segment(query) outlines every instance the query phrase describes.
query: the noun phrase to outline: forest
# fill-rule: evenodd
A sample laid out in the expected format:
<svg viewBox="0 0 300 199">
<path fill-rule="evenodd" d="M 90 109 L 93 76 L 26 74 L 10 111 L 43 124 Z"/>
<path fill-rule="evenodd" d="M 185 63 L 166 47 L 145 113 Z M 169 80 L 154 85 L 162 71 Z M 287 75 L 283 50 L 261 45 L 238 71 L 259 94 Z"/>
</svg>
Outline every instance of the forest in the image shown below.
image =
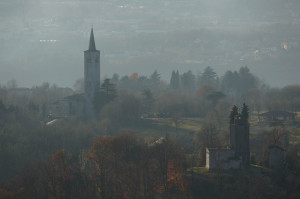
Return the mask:
<svg viewBox="0 0 300 199">
<path fill-rule="evenodd" d="M 101 87 L 95 96 L 94 102 L 96 115 L 92 117 L 77 117 L 73 116 L 58 118 L 48 113 L 48 104 L 73 94 L 83 92 L 83 79 L 78 79 L 74 84 L 74 88 L 63 88 L 45 83 L 22 92 L 14 80 L 1 85 L 0 92 L 0 199 L 45 198 L 53 199 L 106 198 L 260 198 L 298 198 L 300 194 L 300 159 L 299 155 L 300 143 L 300 119 L 298 115 L 292 120 L 284 119 L 267 121 L 261 115 L 266 112 L 279 110 L 297 114 L 300 110 L 300 85 L 288 85 L 282 88 L 272 88 L 250 72 L 246 65 L 235 71 L 228 71 L 220 76 L 209 66 L 201 73 L 172 71 L 170 81 L 166 82 L 161 79 L 159 71 L 154 71 L 150 76 L 141 76 L 137 73 L 123 76 L 115 74 L 110 78 L 103 78 Z M 210 171 L 205 168 L 205 147 L 227 146 L 228 142 L 230 112 L 235 104 L 240 110 L 243 104 L 249 109 L 251 163 L 249 167 L 238 170 L 218 170 Z M 268 147 L 275 143 L 286 150 L 285 164 L 279 169 L 270 169 L 268 163 Z"/>
</svg>

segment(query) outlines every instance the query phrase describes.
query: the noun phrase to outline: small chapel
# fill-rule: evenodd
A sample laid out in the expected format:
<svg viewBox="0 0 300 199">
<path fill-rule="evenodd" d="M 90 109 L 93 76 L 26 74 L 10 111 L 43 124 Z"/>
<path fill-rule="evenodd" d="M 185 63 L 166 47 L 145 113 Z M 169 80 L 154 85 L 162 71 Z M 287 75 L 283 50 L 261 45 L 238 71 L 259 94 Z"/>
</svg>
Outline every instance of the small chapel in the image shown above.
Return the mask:
<svg viewBox="0 0 300 199">
<path fill-rule="evenodd" d="M 239 169 L 243 167 L 247 167 L 250 162 L 250 152 L 249 135 L 249 131 L 248 112 L 247 107 L 244 103 L 242 113 L 238 113 L 236 108 L 232 110 L 230 117 L 230 133 L 229 137 L 230 137 L 228 146 L 224 148 L 220 147 L 212 148 L 206 148 L 206 168 L 211 170 L 216 169 Z"/>
<path fill-rule="evenodd" d="M 88 50 L 84 51 L 84 93 L 68 96 L 55 102 L 51 104 L 49 108 L 49 112 L 52 117 L 58 118 L 72 116 L 94 116 L 94 105 L 93 100 L 94 102 L 95 93 L 99 90 L 100 84 L 100 51 L 96 49 L 95 41 L 94 37 L 93 28 L 91 30 Z"/>
</svg>

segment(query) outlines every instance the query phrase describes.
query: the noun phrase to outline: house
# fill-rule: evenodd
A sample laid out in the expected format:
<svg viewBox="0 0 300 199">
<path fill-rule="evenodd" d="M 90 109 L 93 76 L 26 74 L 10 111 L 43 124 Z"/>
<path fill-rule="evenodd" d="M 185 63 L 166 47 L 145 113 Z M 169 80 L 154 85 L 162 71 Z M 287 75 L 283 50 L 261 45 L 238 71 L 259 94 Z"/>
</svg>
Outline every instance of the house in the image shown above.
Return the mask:
<svg viewBox="0 0 300 199">
<path fill-rule="evenodd" d="M 242 158 L 240 157 L 236 157 L 235 155 L 235 151 L 229 148 L 206 148 L 206 168 L 211 169 L 209 170 L 220 169 L 240 169 L 242 166 Z"/>
<path fill-rule="evenodd" d="M 274 169 L 278 169 L 282 167 L 284 163 L 285 155 L 285 149 L 282 148 L 277 145 L 270 145 L 269 148 L 269 167 Z"/>
</svg>

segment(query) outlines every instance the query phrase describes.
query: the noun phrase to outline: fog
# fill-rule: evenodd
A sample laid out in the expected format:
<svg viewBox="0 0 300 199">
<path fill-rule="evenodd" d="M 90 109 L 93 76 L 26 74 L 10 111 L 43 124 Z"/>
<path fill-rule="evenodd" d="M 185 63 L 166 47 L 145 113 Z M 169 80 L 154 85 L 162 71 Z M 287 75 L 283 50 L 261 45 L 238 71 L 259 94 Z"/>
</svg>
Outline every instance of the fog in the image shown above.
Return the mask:
<svg viewBox="0 0 300 199">
<path fill-rule="evenodd" d="M 110 76 L 114 73 L 130 75 L 134 72 L 148 76 L 156 69 L 161 75 L 162 79 L 169 81 L 172 70 L 178 70 L 184 72 L 191 70 L 195 73 L 203 72 L 204 68 L 211 66 L 219 75 L 223 75 L 227 70 L 236 70 L 242 66 L 248 66 L 252 73 L 264 80 L 267 84 L 277 87 L 282 87 L 289 84 L 299 84 L 300 68 L 299 64 L 300 46 L 300 5 L 299 0 L 170 0 L 46 0 L 1 0 L 0 5 L 0 85 L 4 84 L 11 79 L 15 79 L 20 87 L 30 87 L 45 82 L 54 83 L 60 86 L 72 87 L 76 80 L 83 77 L 83 51 L 87 49 L 90 30 L 93 25 L 95 36 L 96 46 L 101 52 L 101 77 Z"/>
</svg>

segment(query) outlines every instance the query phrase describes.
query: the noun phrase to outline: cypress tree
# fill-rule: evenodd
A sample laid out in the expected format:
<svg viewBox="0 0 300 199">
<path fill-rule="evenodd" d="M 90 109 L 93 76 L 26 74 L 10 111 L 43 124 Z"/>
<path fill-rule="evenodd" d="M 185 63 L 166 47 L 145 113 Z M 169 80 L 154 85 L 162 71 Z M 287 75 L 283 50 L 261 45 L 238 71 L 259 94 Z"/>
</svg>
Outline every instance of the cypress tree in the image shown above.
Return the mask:
<svg viewBox="0 0 300 199">
<path fill-rule="evenodd" d="M 238 114 L 238 109 L 236 105 L 234 105 L 230 113 L 230 124 L 233 124 L 234 123 L 234 119 Z"/>
<path fill-rule="evenodd" d="M 249 114 L 249 110 L 248 106 L 244 103 L 243 102 L 242 112 L 241 113 L 242 117 L 246 123 L 247 121 L 248 123 Z"/>
<path fill-rule="evenodd" d="M 173 69 L 170 81 L 170 88 L 175 89 L 175 80 L 176 82 L 175 78 L 176 79 L 175 75 L 176 75 L 174 70 Z"/>
</svg>

